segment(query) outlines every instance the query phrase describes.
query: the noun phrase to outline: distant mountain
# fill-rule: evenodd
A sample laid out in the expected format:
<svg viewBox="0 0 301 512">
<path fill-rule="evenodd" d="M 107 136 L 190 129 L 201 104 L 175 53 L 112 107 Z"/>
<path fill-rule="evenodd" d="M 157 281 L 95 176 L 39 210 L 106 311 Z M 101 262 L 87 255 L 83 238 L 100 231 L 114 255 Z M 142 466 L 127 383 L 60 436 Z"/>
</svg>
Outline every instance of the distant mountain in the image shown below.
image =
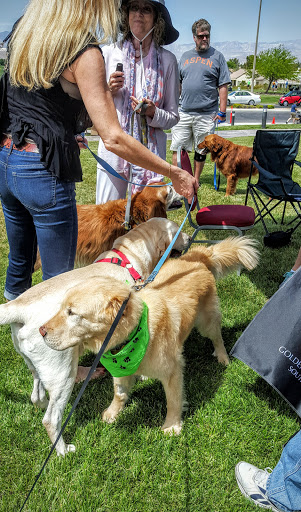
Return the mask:
<svg viewBox="0 0 301 512">
<path fill-rule="evenodd" d="M 226 60 L 233 58 L 238 58 L 241 63 L 245 63 L 247 55 L 254 55 L 255 43 L 234 41 L 216 42 L 212 41 L 211 44 L 225 56 Z M 281 41 L 277 41 L 269 43 L 265 42 L 258 42 L 257 54 L 261 52 L 278 46 L 281 44 L 293 54 L 301 63 L 301 39 L 294 39 L 296 40 Z M 194 47 L 193 40 L 191 43 L 185 44 L 180 44 L 174 43 L 166 47 L 175 54 L 178 60 L 184 52 Z M 5 31 L 0 33 L 0 42 L 4 39 L 9 32 Z"/>
<path fill-rule="evenodd" d="M 237 58 L 241 63 L 245 63 L 247 55 L 251 55 L 254 54 L 255 47 L 255 43 L 234 41 L 226 41 L 224 42 L 211 42 L 212 46 L 221 52 L 228 61 L 231 58 Z M 263 51 L 277 47 L 281 44 L 295 56 L 301 63 L 301 39 L 295 39 L 297 40 L 281 41 L 277 41 L 269 43 L 263 42 L 258 42 L 257 53 L 258 54 Z M 180 44 L 174 43 L 166 47 L 175 54 L 178 60 L 184 52 L 194 47 L 193 40 L 191 44 Z"/>
</svg>

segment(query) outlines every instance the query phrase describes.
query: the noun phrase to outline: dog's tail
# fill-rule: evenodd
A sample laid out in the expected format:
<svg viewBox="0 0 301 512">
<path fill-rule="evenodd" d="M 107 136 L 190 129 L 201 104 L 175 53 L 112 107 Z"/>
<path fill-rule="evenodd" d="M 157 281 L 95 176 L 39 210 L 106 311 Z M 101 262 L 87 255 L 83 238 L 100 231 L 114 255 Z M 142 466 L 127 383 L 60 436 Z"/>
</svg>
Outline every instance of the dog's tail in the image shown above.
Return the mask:
<svg viewBox="0 0 301 512">
<path fill-rule="evenodd" d="M 184 258 L 195 261 L 202 261 L 217 279 L 223 277 L 228 273 L 237 270 L 242 266 L 249 270 L 254 269 L 258 263 L 259 259 L 259 252 L 255 245 L 259 244 L 256 240 L 242 236 L 238 236 L 234 237 L 229 237 L 219 243 L 206 247 L 200 247 L 196 248 L 184 255 Z"/>
<path fill-rule="evenodd" d="M 24 313 L 22 308 L 18 307 L 13 303 L 16 301 L 12 301 L 5 304 L 0 305 L 0 325 L 2 325 L 14 323 L 24 323 Z"/>
<path fill-rule="evenodd" d="M 249 270 L 255 269 L 259 261 L 259 252 L 255 245 L 259 244 L 256 240 L 242 236 L 238 236 L 236 237 L 229 237 L 218 243 L 210 246 L 207 250 L 211 252 L 210 263 L 211 261 L 211 267 L 210 269 L 216 278 L 222 277 L 232 271 L 237 270 L 242 266 Z"/>
</svg>

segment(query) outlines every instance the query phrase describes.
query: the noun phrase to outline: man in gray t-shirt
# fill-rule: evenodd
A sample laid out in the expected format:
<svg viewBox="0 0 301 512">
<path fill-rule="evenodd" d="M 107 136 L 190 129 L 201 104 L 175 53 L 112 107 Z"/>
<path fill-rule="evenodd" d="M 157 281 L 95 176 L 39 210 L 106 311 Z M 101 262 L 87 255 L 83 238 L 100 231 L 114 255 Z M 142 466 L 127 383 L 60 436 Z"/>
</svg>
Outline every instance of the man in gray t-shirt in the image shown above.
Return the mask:
<svg viewBox="0 0 301 512">
<path fill-rule="evenodd" d="M 181 85 L 180 112 L 180 122 L 172 128 L 172 138 L 171 149 L 173 153 L 173 164 L 177 166 L 177 148 L 182 145 L 188 152 L 195 148 L 194 163 L 194 176 L 198 180 L 203 169 L 206 156 L 199 153 L 197 146 L 208 134 L 213 132 L 215 122 L 224 122 L 226 118 L 226 110 L 228 86 L 231 82 L 229 71 L 224 56 L 210 45 L 210 35 L 211 25 L 204 19 L 200 19 L 193 24 L 192 31 L 196 47 L 184 53 L 179 61 L 179 72 Z M 218 97 L 220 101 L 220 109 L 218 112 Z"/>
</svg>

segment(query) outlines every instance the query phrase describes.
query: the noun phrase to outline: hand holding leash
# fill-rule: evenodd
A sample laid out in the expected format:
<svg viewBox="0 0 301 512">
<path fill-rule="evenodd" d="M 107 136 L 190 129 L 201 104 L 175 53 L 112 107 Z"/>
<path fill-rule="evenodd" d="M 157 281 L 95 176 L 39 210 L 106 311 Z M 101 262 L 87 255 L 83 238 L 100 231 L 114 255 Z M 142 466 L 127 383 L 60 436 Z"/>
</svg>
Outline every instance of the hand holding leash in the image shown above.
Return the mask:
<svg viewBox="0 0 301 512">
<path fill-rule="evenodd" d="M 85 136 L 85 132 L 82 132 L 82 133 L 75 136 L 77 142 L 80 149 L 86 149 L 88 144 L 88 141 Z"/>
<path fill-rule="evenodd" d="M 141 101 L 143 102 L 143 105 L 141 109 L 138 113 L 148 116 L 152 118 L 153 118 L 155 113 L 156 107 L 154 103 L 154 102 L 147 98 L 143 98 Z M 132 96 L 131 97 L 132 103 L 132 107 L 134 111 L 137 107 L 139 103 L 140 103 L 136 97 Z"/>
<path fill-rule="evenodd" d="M 190 174 L 175 166 L 170 166 L 170 176 L 169 176 L 172 181 L 173 186 L 176 192 L 183 196 L 187 198 L 189 204 L 191 204 L 193 199 L 197 194 L 197 192 L 199 185 L 194 177 L 190 175 Z"/>
<path fill-rule="evenodd" d="M 226 121 L 226 112 L 219 111 L 215 118 L 214 117 L 214 121 L 217 121 L 218 124 L 222 123 Z"/>
</svg>

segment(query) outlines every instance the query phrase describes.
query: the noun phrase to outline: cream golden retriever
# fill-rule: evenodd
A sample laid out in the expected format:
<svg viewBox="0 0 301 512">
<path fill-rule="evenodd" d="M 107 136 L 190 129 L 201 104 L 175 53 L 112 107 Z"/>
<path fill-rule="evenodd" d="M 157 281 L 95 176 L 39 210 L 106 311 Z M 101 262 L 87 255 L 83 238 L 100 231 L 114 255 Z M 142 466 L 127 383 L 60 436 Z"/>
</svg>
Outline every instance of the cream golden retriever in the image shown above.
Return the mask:
<svg viewBox="0 0 301 512">
<path fill-rule="evenodd" d="M 52 443 L 56 440 L 61 427 L 62 415 L 74 386 L 78 370 L 78 360 L 83 348 L 82 343 L 63 352 L 59 352 L 46 346 L 38 328 L 59 310 L 65 293 L 74 286 L 84 282 L 92 283 L 94 279 L 104 275 L 111 293 L 115 286 L 126 281 L 133 284 L 134 280 L 131 276 L 128 269 L 112 263 L 100 262 L 56 276 L 29 289 L 16 299 L 6 304 L 0 305 L 0 325 L 10 323 L 13 342 L 16 350 L 24 359 L 34 378 L 34 383 L 31 399 L 34 404 L 42 408 L 47 408 L 43 422 Z M 148 277 L 178 230 L 178 225 L 174 222 L 167 219 L 153 218 L 116 240 L 113 247 L 125 255 L 139 274 L 144 278 Z M 186 248 L 190 240 L 188 235 L 181 233 L 174 246 L 176 250 L 181 251 Z M 57 453 L 63 455 L 69 451 L 74 451 L 74 445 L 66 445 L 62 436 L 56 446 Z M 102 254 L 102 258 L 116 257 L 116 253 L 109 251 Z M 88 368 L 80 377 L 84 378 L 88 372 Z M 49 395 L 49 401 L 46 395 L 47 390 Z"/>
<path fill-rule="evenodd" d="M 78 236 L 75 263 L 75 267 L 82 267 L 93 263 L 100 254 L 110 249 L 117 238 L 127 233 L 124 225 L 127 200 L 125 199 L 111 200 L 104 204 L 93 204 L 77 205 L 78 225 Z M 132 198 L 131 205 L 131 211 L 130 226 L 132 228 L 154 217 L 167 218 L 167 210 L 174 201 L 182 198 L 171 185 L 160 186 L 156 186 L 146 187 L 140 192 L 135 193 Z M 41 261 L 39 252 L 38 251 L 35 267 L 35 271 L 41 267 Z"/>
<path fill-rule="evenodd" d="M 217 167 L 227 179 L 226 196 L 235 194 L 238 179 L 243 178 L 248 178 L 251 170 L 251 164 L 250 159 L 252 155 L 252 147 L 249 147 L 236 144 L 216 134 L 211 134 L 206 136 L 203 142 L 198 145 L 198 148 L 211 153 L 211 160 L 216 163 Z M 251 175 L 254 175 L 258 173 L 255 167 Z"/>
<path fill-rule="evenodd" d="M 167 415 L 162 429 L 166 432 L 173 432 L 177 434 L 181 431 L 181 415 L 184 396 L 183 385 L 183 374 L 184 360 L 182 352 L 184 342 L 194 326 L 202 335 L 211 339 L 214 347 L 214 354 L 220 363 L 227 365 L 229 360 L 223 341 L 221 331 L 221 316 L 215 281 L 215 277 L 220 277 L 241 265 L 250 270 L 254 268 L 258 261 L 258 252 L 254 246 L 255 242 L 245 237 L 236 237 L 227 239 L 208 248 L 199 247 L 192 250 L 175 260 L 169 260 L 162 268 L 153 283 L 138 291 L 132 291 L 127 284 L 105 279 L 90 279 L 68 291 L 57 314 L 40 327 L 40 332 L 48 346 L 59 351 L 76 347 L 82 344 L 94 352 L 98 352 L 123 301 L 129 296 L 129 301 L 106 350 L 119 349 L 121 344 L 125 344 L 128 337 L 138 324 L 144 303 L 148 306 L 148 326 L 150 338 L 146 352 L 138 369 L 132 376 L 114 378 L 114 397 L 112 403 L 103 413 L 103 419 L 107 422 L 113 422 L 124 407 L 136 376 L 142 375 L 158 379 L 163 383 L 167 401 Z"/>
</svg>

